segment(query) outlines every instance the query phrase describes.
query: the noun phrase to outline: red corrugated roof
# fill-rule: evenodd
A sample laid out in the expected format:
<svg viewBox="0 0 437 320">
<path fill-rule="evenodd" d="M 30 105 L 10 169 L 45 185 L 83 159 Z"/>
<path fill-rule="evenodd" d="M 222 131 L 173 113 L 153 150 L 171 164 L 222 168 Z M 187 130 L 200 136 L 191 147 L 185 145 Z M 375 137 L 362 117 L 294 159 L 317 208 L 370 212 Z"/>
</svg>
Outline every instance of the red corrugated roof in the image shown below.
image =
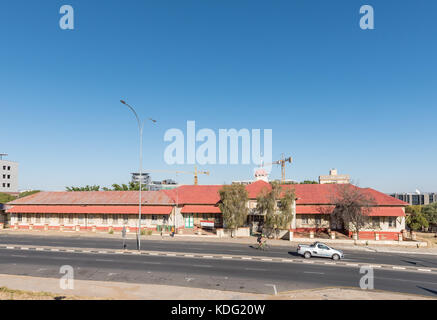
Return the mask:
<svg viewBox="0 0 437 320">
<path fill-rule="evenodd" d="M 334 206 L 324 205 L 320 206 L 314 205 L 297 205 L 296 208 L 296 214 L 331 214 L 333 209 L 334 209 Z"/>
<path fill-rule="evenodd" d="M 11 213 L 52 213 L 75 214 L 139 214 L 139 206 L 90 206 L 86 205 L 82 206 L 53 205 L 15 205 L 6 212 Z M 172 210 L 173 206 L 142 206 L 142 214 L 170 214 Z"/>
<path fill-rule="evenodd" d="M 13 205 L 27 204 L 32 205 L 103 205 L 113 204 L 114 205 L 133 205 L 138 204 L 139 195 L 137 191 L 85 191 L 81 192 L 41 192 L 9 202 L 8 204 Z M 142 204 L 173 204 L 173 200 L 163 191 L 142 191 Z"/>
<path fill-rule="evenodd" d="M 219 207 L 210 205 L 186 205 L 182 208 L 181 212 L 184 213 L 221 213 L 221 211 Z"/>
<path fill-rule="evenodd" d="M 370 216 L 384 216 L 401 217 L 405 216 L 405 214 L 403 208 L 399 207 L 378 207 L 376 208 L 372 208 L 371 212 L 367 215 Z"/>
<path fill-rule="evenodd" d="M 182 204 L 215 204 L 220 201 L 219 190 L 224 186 L 220 185 L 186 185 L 170 190 L 162 190 L 170 196 L 175 203 Z"/>
</svg>

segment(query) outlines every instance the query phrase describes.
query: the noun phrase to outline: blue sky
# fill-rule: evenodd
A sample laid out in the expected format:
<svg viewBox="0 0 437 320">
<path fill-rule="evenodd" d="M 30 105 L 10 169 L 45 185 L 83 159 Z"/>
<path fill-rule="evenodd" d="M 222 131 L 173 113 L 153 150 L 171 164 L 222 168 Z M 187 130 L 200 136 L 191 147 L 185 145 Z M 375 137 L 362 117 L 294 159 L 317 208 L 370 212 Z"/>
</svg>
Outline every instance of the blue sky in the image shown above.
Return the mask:
<svg viewBox="0 0 437 320">
<path fill-rule="evenodd" d="M 0 4 L 0 87 L 1 97 L 0 152 L 9 153 L 8 159 L 20 162 L 20 189 L 64 190 L 64 186 L 94 184 L 104 186 L 129 181 L 131 172 L 138 169 L 138 132 L 133 116 L 118 100 L 125 99 L 136 108 L 141 117 L 155 117 L 158 121 L 155 127 L 146 125 L 144 136 L 144 168 L 175 170 L 192 170 L 190 165 L 167 166 L 163 160 L 165 131 L 171 128 L 185 129 L 187 120 L 196 120 L 196 128 L 209 128 L 217 132 L 222 128 L 273 129 L 273 157 L 275 161 L 283 153 L 294 157 L 294 163 L 286 169 L 287 177 L 295 180 L 314 179 L 334 167 L 347 174 L 362 187 L 372 187 L 385 192 L 404 191 L 437 191 L 436 149 L 437 89 L 437 45 L 435 16 L 437 11 L 437 2 L 433 0 L 373 1 L 230 0 L 90 1 L 21 1 L 3 0 Z M 216 184 L 252 178 L 253 165 L 208 165 L 201 168 L 211 170 L 211 175 L 199 177 L 201 184 Z M 359 8 L 366 3 L 375 8 L 375 30 L 362 31 L 359 27 Z M 75 30 L 66 31 L 59 28 L 59 7 L 69 3 L 75 10 Z M 191 175 L 178 175 L 179 183 L 192 183 Z M 154 178 L 176 177 L 174 173 L 154 174 Z M 272 178 L 280 178 L 280 167 L 272 170 Z"/>
</svg>

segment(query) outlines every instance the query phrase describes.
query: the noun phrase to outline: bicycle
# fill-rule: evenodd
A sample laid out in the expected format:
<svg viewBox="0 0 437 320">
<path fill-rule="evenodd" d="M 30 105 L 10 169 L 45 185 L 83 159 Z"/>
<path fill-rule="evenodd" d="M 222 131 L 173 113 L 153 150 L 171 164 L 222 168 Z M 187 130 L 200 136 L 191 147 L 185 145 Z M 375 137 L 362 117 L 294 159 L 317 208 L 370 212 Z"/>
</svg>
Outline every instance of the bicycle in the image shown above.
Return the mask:
<svg viewBox="0 0 437 320">
<path fill-rule="evenodd" d="M 256 249 L 266 251 L 264 250 L 268 250 L 270 248 L 267 244 L 266 241 L 264 241 L 262 242 L 257 244 Z"/>
</svg>

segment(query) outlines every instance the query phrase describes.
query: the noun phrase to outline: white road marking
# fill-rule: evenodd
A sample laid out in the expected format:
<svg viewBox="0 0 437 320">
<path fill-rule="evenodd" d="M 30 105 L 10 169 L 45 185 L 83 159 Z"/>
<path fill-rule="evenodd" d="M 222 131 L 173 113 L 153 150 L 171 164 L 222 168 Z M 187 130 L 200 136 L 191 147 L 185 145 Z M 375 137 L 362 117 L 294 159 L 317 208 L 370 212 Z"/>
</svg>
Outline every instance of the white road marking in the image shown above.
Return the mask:
<svg viewBox="0 0 437 320">
<path fill-rule="evenodd" d="M 311 274 L 323 274 L 325 273 L 317 272 L 309 272 L 305 271 L 304 273 Z"/>
<path fill-rule="evenodd" d="M 114 262 L 114 260 L 104 259 L 97 259 L 94 261 L 108 262 Z"/>
<path fill-rule="evenodd" d="M 242 260 L 252 260 L 252 258 L 248 257 L 242 257 Z"/>
<path fill-rule="evenodd" d="M 186 257 L 194 257 L 194 255 L 188 254 L 183 255 Z"/>
<path fill-rule="evenodd" d="M 7 246 L 6 248 L 9 249 L 14 249 L 14 247 Z"/>
<path fill-rule="evenodd" d="M 276 285 L 272 284 L 264 284 L 267 286 L 272 286 L 274 290 L 274 294 L 277 295 L 277 292 Z"/>
<path fill-rule="evenodd" d="M 193 265 L 191 266 L 198 267 L 202 267 L 209 268 L 213 266 L 210 265 Z"/>
<path fill-rule="evenodd" d="M 264 258 L 260 260 L 264 261 L 272 261 L 272 259 L 268 258 Z"/>
<path fill-rule="evenodd" d="M 358 264 L 354 264 L 348 263 L 345 265 L 350 266 L 360 266 Z"/>
<path fill-rule="evenodd" d="M 213 258 L 213 256 L 203 256 L 203 258 Z"/>
<path fill-rule="evenodd" d="M 43 251 L 45 249 L 43 248 L 36 248 L 36 251 Z"/>
<path fill-rule="evenodd" d="M 222 256 L 222 259 L 232 259 L 232 257 L 230 256 Z"/>
<path fill-rule="evenodd" d="M 51 251 L 59 251 L 59 249 L 53 248 L 52 247 Z"/>
<path fill-rule="evenodd" d="M 21 250 L 29 250 L 29 248 L 25 247 L 21 247 Z"/>
<path fill-rule="evenodd" d="M 169 256 L 176 256 L 176 254 L 167 253 L 166 255 Z"/>
<path fill-rule="evenodd" d="M 429 269 L 419 269 L 417 270 L 422 271 L 431 272 L 431 270 Z"/>
<path fill-rule="evenodd" d="M 99 253 L 103 253 L 104 254 L 108 252 L 106 251 L 98 251 Z"/>
<path fill-rule="evenodd" d="M 405 267 L 401 267 L 394 266 L 391 268 L 395 269 L 404 270 L 407 269 Z"/>
<path fill-rule="evenodd" d="M 157 253 L 149 253 L 149 255 L 157 256 L 159 254 Z"/>
</svg>

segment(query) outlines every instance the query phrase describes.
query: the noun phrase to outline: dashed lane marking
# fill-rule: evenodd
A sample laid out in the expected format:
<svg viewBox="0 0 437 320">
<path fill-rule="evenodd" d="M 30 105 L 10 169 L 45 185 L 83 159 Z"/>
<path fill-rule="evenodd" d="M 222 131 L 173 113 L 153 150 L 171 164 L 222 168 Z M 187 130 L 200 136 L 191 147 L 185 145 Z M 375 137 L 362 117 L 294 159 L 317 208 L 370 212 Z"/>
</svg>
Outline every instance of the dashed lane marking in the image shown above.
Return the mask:
<svg viewBox="0 0 437 320">
<path fill-rule="evenodd" d="M 116 251 L 94 250 L 64 249 L 57 248 L 37 247 L 2 246 L 0 246 L 0 249 L 23 250 L 58 252 L 58 251 L 65 252 L 79 253 L 122 254 L 142 254 L 156 256 L 160 255 L 163 256 L 170 256 L 189 257 L 206 258 L 210 259 L 214 258 L 229 259 L 233 259 L 261 261 L 288 262 L 286 263 L 294 262 L 311 264 L 315 264 L 316 261 L 312 261 L 297 259 L 266 258 L 257 257 L 237 256 L 202 255 L 167 253 L 151 252 L 129 251 Z M 316 264 L 347 266 L 352 266 L 356 267 L 363 266 L 367 266 L 375 268 L 381 268 L 395 270 L 417 271 L 426 272 L 437 272 L 437 269 L 431 269 L 412 267 L 405 267 L 389 265 L 371 265 L 356 263 L 332 262 L 321 262 Z M 17 257 L 25 257 L 21 256 L 17 255 Z"/>
</svg>

